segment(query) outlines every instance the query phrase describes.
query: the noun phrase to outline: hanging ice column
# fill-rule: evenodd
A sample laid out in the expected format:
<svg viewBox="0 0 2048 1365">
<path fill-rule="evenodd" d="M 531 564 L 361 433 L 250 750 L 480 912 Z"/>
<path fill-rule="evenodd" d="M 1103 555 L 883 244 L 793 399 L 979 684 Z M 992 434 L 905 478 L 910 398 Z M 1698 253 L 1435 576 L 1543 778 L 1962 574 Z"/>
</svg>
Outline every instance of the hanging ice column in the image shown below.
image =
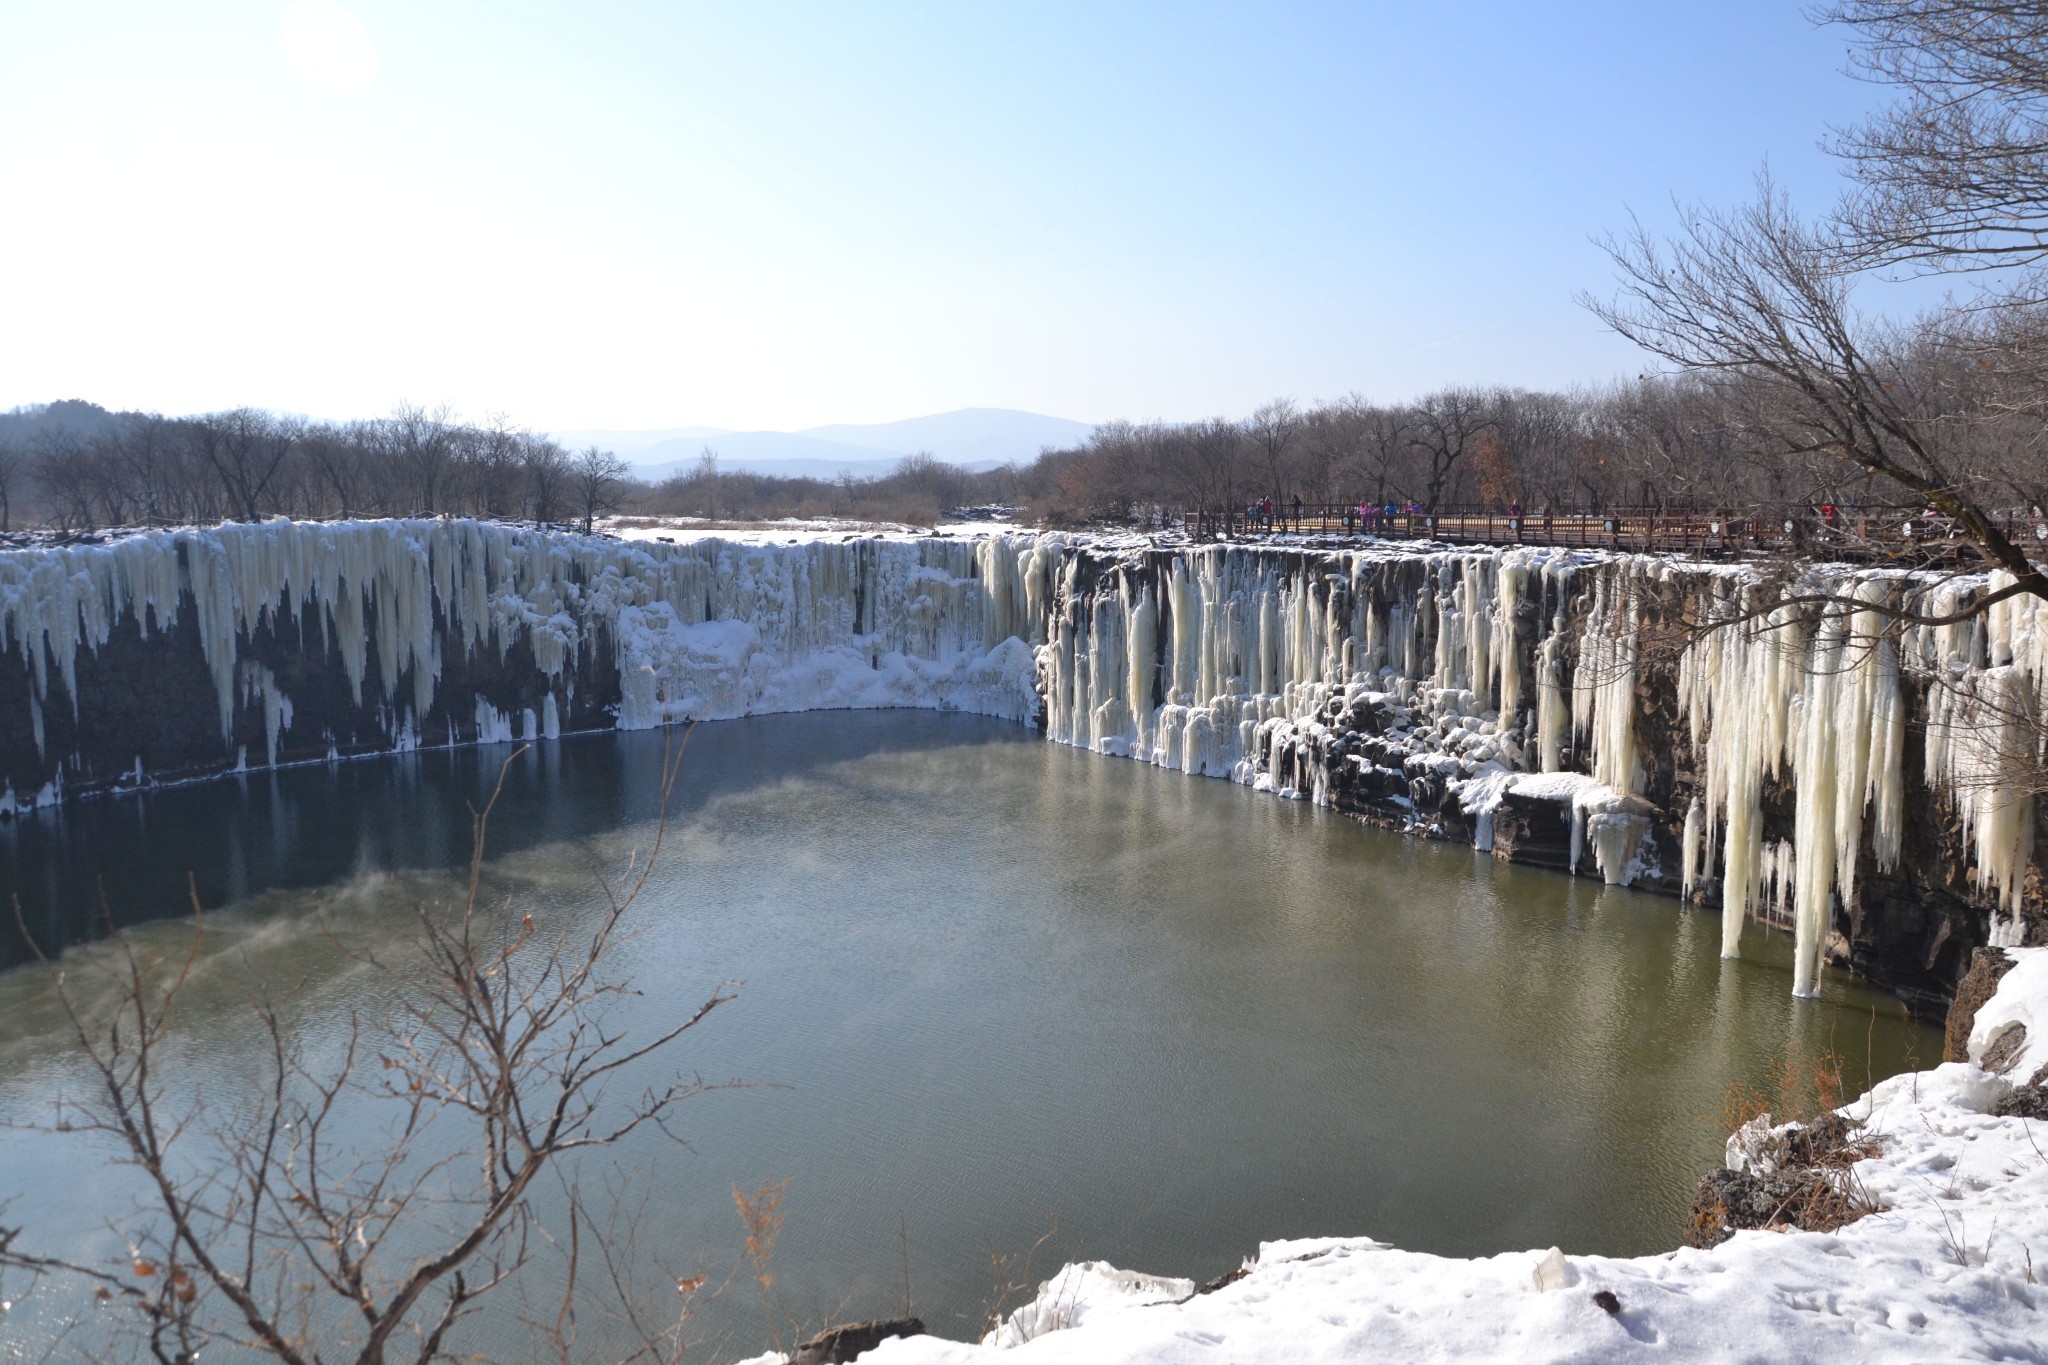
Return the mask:
<svg viewBox="0 0 2048 1365">
<path fill-rule="evenodd" d="M 1973 854 L 1978 885 L 1995 896 L 2000 913 L 1993 918 L 1990 939 L 1995 946 L 2016 946 L 2026 869 L 2033 855 L 2036 800 L 2029 777 L 2048 762 L 2042 739 L 2048 716 L 2048 604 L 2024 594 L 1995 604 L 1981 617 L 1947 626 L 1915 628 L 1907 633 L 1906 649 L 1913 667 L 1929 679 L 1925 780 L 1947 794 Z M 1969 586 L 1949 583 L 1925 595 L 1926 615 L 1948 615 L 1962 605 Z M 2013 584 L 2010 574 L 1992 573 L 1983 589 L 1994 592 Z"/>
<path fill-rule="evenodd" d="M 1897 865 L 1902 829 L 1904 720 L 1898 651 L 1884 613 L 1893 580 L 1837 577 L 1822 585 L 1843 604 L 1822 609 L 1815 620 L 1746 586 L 1717 604 L 1721 626 L 1707 631 L 1688 649 L 1681 663 L 1681 695 L 1696 751 L 1703 757 L 1708 859 L 1712 857 L 1716 819 L 1723 834 L 1723 955 L 1737 955 L 1742 919 L 1761 907 L 1767 859 L 1761 825 L 1763 784 L 1789 758 L 1793 776 L 1792 903 L 1795 995 L 1815 995 L 1836 897 L 1852 899 L 1868 819 L 1873 855 L 1884 870 Z M 1783 879 L 1782 854 L 1770 855 L 1773 883 Z"/>
<path fill-rule="evenodd" d="M 1501 775 L 1559 764 L 1571 722 L 1571 691 L 1562 653 L 1569 614 L 1564 603 L 1576 566 L 1557 551 L 1303 552 L 1207 546 L 1090 558 L 1098 573 L 1071 556 L 1061 571 L 1040 664 L 1050 739 L 1327 803 L 1333 768 L 1357 738 L 1334 718 L 1366 710 L 1379 716 L 1374 739 L 1380 762 L 1408 765 L 1400 778 L 1446 782 L 1459 800 L 1472 782 L 1475 801 L 1499 800 Z M 1642 810 L 1603 788 L 1570 811 L 1613 880 L 1628 881 L 1644 866 L 1636 853 L 1649 824 Z M 1632 697 L 1625 685 L 1615 693 L 1624 730 Z M 1533 698 L 1525 682 L 1530 652 L 1538 655 Z M 1486 810 L 1468 805 L 1467 814 L 1484 823 Z"/>
<path fill-rule="evenodd" d="M 1649 805 L 1638 797 L 1644 774 L 1636 739 L 1637 679 L 1640 621 L 1639 595 L 1645 584 L 1635 567 L 1623 561 L 1595 579 L 1591 608 L 1580 636 L 1571 700 L 1573 732 L 1588 746 L 1589 767 L 1595 786 L 1579 793 L 1573 800 L 1572 863 L 1577 863 L 1582 845 L 1590 844 L 1599 870 L 1609 885 L 1633 882 L 1653 832 Z"/>
</svg>

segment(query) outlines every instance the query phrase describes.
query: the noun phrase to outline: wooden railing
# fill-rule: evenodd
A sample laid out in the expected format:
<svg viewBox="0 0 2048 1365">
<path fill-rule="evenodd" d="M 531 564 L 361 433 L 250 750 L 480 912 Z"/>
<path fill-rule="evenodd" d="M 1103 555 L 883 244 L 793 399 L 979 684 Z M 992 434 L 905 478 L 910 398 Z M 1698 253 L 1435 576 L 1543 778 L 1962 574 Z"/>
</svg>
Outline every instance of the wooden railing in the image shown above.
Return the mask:
<svg viewBox="0 0 2048 1365">
<path fill-rule="evenodd" d="M 1283 533 L 1428 540 L 1462 543 L 1606 548 L 1616 550 L 1716 553 L 1791 552 L 1858 558 L 1878 556 L 1975 554 L 1952 520 L 1923 510 L 1894 507 L 1819 509 L 1800 505 L 1726 511 L 1666 508 L 1544 509 L 1513 516 L 1508 508 L 1460 506 L 1436 510 L 1360 511 L 1356 504 L 1276 505 L 1270 522 L 1243 510 L 1184 513 L 1184 528 L 1199 539 L 1250 538 Z M 2031 511 L 1998 513 L 1995 519 L 2008 536 L 2048 554 L 2048 520 Z"/>
</svg>

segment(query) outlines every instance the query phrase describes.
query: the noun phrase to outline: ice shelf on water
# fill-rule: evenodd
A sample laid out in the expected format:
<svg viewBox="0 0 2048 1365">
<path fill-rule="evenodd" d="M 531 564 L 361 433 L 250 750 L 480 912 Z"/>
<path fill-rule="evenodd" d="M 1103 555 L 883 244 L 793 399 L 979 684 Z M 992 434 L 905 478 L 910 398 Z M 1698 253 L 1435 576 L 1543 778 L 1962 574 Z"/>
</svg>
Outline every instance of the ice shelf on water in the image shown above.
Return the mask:
<svg viewBox="0 0 2048 1365">
<path fill-rule="evenodd" d="M 290 623 L 315 651 L 333 652 L 357 705 L 374 710 L 394 747 L 553 737 L 574 712 L 580 667 L 602 658 L 618 681 L 608 717 L 621 728 L 801 709 L 914 705 L 1044 721 L 1050 740 L 1323 803 L 1346 770 L 1452 793 L 1483 847 L 1507 798 L 1550 801 L 1569 825 L 1572 865 L 1586 858 L 1609 883 L 1717 881 L 1726 906 L 1723 952 L 1737 953 L 1745 918 L 1785 919 L 1796 934 L 1795 991 L 1815 990 L 1835 904 L 1849 900 L 1866 850 L 1881 869 L 1898 861 L 1908 788 L 1930 790 L 1957 812 L 1978 884 L 1998 901 L 1991 939 L 2012 943 L 2032 842 L 2034 795 L 2003 777 L 2048 698 L 2048 604 L 2017 596 L 1956 624 L 1891 629 L 1892 610 L 1946 614 L 2006 579 L 1921 580 L 1898 572 L 1819 568 L 1788 584 L 1739 568 L 1597 552 L 1370 542 L 1196 545 L 1171 537 L 982 531 L 957 536 L 776 526 L 737 536 L 636 527 L 629 540 L 458 519 L 250 524 L 148 532 L 98 544 L 0 553 L 0 640 L 25 670 L 35 746 L 46 746 L 46 707 L 77 704 L 78 664 L 127 620 L 147 634 L 192 615 L 217 702 L 225 769 L 333 748 L 292 730 L 304 707 L 250 649 L 254 634 Z M 1695 632 L 1678 647 L 1678 702 L 1698 772 L 1660 854 L 1641 743 L 1644 617 L 1677 599 L 1718 628 Z M 441 695 L 452 652 L 508 660 L 516 644 L 538 677 L 518 702 Z M 1924 771 L 1905 772 L 1906 677 L 1928 692 Z M 1766 790 L 1789 779 L 1796 808 L 1792 838 L 1765 839 Z M 0 811 L 61 800 L 67 773 L 61 761 L 37 790 L 0 789 Z M 264 751 L 228 750 L 238 716 L 260 715 Z M 1426 830 L 1437 808 L 1406 802 Z"/>
<path fill-rule="evenodd" d="M 2015 950 L 2018 961 L 1976 1018 L 1970 1060 L 1891 1078 L 1840 1110 L 1883 1148 L 1855 1164 L 1854 1175 L 1879 1210 L 1834 1232 L 1741 1230 L 1719 1247 L 1629 1258 L 1572 1255 L 1553 1247 L 1466 1260 L 1407 1252 L 1361 1236 L 1263 1243 L 1237 1279 L 1198 1295 L 1192 1283 L 1089 1262 L 1067 1265 L 977 1344 L 926 1336 L 890 1339 L 859 1357 L 864 1365 L 980 1365 L 1010 1358 L 1077 1365 L 1303 1364 L 1368 1360 L 1556 1362 L 1643 1358 L 1692 1362 L 1813 1361 L 1906 1362 L 2043 1359 L 2048 1241 L 2048 1120 L 1993 1115 L 1995 1102 L 2048 1065 L 2048 949 Z M 2028 1042 L 2002 1075 L 1981 1068 L 1988 1041 L 2017 1021 L 2029 1024 Z M 1754 1135 L 1730 1142 L 1730 1167 L 1760 1159 Z M 771 1352 L 748 1365 L 774 1365 L 785 1357 Z"/>
</svg>

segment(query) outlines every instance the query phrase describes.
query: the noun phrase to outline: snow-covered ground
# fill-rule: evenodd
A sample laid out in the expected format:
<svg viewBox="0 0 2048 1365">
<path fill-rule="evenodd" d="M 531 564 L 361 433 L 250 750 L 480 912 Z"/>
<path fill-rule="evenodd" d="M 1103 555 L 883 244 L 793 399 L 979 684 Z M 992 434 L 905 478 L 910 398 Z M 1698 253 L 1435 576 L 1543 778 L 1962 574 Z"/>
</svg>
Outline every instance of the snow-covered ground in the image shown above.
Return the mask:
<svg viewBox="0 0 2048 1365">
<path fill-rule="evenodd" d="M 949 521 L 930 527 L 835 518 L 786 518 L 738 523 L 714 522 L 702 518 L 625 516 L 602 520 L 595 524 L 596 531 L 626 540 L 680 543 L 689 540 L 713 538 L 730 543 L 753 545 L 793 544 L 808 540 L 862 538 L 909 541 L 937 538 L 964 538 L 1025 533 L 1031 530 L 1008 521 Z"/>
<path fill-rule="evenodd" d="M 1066 1267 L 979 1345 L 925 1337 L 892 1339 L 861 1357 L 869 1365 L 972 1365 L 1007 1360 L 1094 1365 L 1134 1362 L 1298 1365 L 1302 1362 L 1475 1360 L 1530 1362 L 1646 1358 L 1711 1362 L 2048 1360 L 2048 1120 L 1993 1116 L 1989 1110 L 2017 1084 L 2048 1068 L 2048 949 L 2017 949 L 2018 962 L 1977 1017 L 1969 1046 L 1976 1059 L 2009 1023 L 2025 1023 L 2028 1039 L 2003 1076 L 1963 1062 L 1889 1079 L 1842 1110 L 1883 1142 L 1882 1154 L 1857 1163 L 1854 1173 L 1881 1209 L 1835 1233 L 1740 1231 L 1718 1248 L 1617 1260 L 1538 1249 L 1473 1260 L 1404 1252 L 1361 1236 L 1266 1243 L 1241 1279 L 1202 1295 L 1188 1282 L 1118 1270 L 1098 1261 Z M 1731 1166 L 1749 1159 L 1731 1142 Z M 1618 1312 L 1595 1300 L 1610 1294 Z"/>
</svg>

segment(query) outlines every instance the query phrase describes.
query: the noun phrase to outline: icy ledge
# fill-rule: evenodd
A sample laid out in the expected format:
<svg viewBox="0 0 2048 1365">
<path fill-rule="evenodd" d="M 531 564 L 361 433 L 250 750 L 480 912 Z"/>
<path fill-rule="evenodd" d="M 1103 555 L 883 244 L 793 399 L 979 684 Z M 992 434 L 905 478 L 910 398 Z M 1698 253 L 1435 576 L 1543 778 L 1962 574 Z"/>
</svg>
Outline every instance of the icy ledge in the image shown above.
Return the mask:
<svg viewBox="0 0 2048 1365">
<path fill-rule="evenodd" d="M 1887 1080 L 1840 1112 L 1866 1121 L 1886 1147 L 1856 1171 L 1883 1210 L 1834 1233 L 1742 1231 L 1718 1248 L 1621 1259 L 1533 1251 L 1466 1260 L 1403 1252 L 1365 1238 L 1267 1242 L 1242 1279 L 1194 1297 L 1189 1282 L 1138 1275 L 1095 1262 L 1068 1266 L 981 1345 L 924 1337 L 889 1340 L 860 1358 L 871 1365 L 957 1365 L 1010 1359 L 1100 1365 L 1116 1362 L 1295 1362 L 1385 1360 L 1589 1361 L 1649 1356 L 1686 1361 L 1844 1360 L 1877 1361 L 2048 1360 L 2048 1121 L 1990 1115 L 1997 1100 L 2048 1064 L 2048 949 L 2008 950 L 2019 962 L 1979 1014 L 1970 1042 L 1973 1059 L 2011 1021 L 2029 1023 L 2028 1041 L 2003 1077 L 1964 1062 Z M 1602 1290 L 1619 1302 L 1613 1316 L 1594 1300 Z"/>
</svg>

